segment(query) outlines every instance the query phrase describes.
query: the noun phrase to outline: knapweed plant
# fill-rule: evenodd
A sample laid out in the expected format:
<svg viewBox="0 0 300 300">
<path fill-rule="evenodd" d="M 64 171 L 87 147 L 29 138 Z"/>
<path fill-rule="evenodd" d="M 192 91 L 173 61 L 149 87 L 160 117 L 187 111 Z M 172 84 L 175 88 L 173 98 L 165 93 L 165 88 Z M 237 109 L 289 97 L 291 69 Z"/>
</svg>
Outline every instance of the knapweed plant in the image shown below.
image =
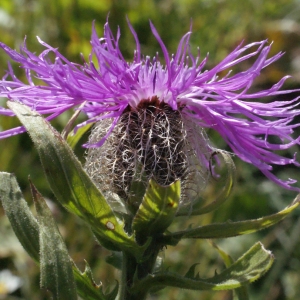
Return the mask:
<svg viewBox="0 0 300 300">
<path fill-rule="evenodd" d="M 283 188 L 298 191 L 293 179 L 285 181 L 276 177 L 272 171 L 274 165 L 299 165 L 295 157 L 282 157 L 278 152 L 299 144 L 299 138 L 292 138 L 293 129 L 300 126 L 293 119 L 300 114 L 298 98 L 289 101 L 271 100 L 296 90 L 280 90 L 288 75 L 267 90 L 251 91 L 252 84 L 262 70 L 280 58 L 282 53 L 269 57 L 270 46 L 267 41 L 237 46 L 223 61 L 208 71 L 205 67 L 208 57 L 193 56 L 189 48 L 190 31 L 181 38 L 176 54 L 170 55 L 153 24 L 150 22 L 152 32 L 160 46 L 164 62 L 160 61 L 159 54 L 153 58 L 142 55 L 137 35 L 129 22 L 136 44 L 133 60 L 128 63 L 123 57 L 119 46 L 120 30 L 114 37 L 107 22 L 104 28 L 104 36 L 99 39 L 94 28 L 91 39 L 92 51 L 89 60 L 80 65 L 68 61 L 58 50 L 39 40 L 46 49 L 39 55 L 30 52 L 24 43 L 19 53 L 1 42 L 0 47 L 24 69 L 28 82 L 24 83 L 15 76 L 11 65 L 0 83 L 0 96 L 8 99 L 7 108 L 1 107 L 0 114 L 19 118 L 23 126 L 0 132 L 1 139 L 28 131 L 38 151 L 47 180 L 57 200 L 69 211 L 85 221 L 89 226 L 98 242 L 113 253 L 108 262 L 121 269 L 119 277 L 110 292 L 105 293 L 102 284 L 96 284 L 88 263 L 83 273 L 78 269 L 70 257 L 54 220 L 43 198 L 34 185 L 30 183 L 37 214 L 37 220 L 32 214 L 21 193 L 14 175 L 1 172 L 0 195 L 4 209 L 19 240 L 31 257 L 40 264 L 41 286 L 51 291 L 55 299 L 101 299 L 141 300 L 165 287 L 181 288 L 195 290 L 234 290 L 236 299 L 247 299 L 246 285 L 260 277 L 271 267 L 274 257 L 258 242 L 236 261 L 215 245 L 225 262 L 227 268 L 211 278 L 200 278 L 192 264 L 185 274 L 177 274 L 163 266 L 159 253 L 167 247 L 175 246 L 183 239 L 210 239 L 231 237 L 254 232 L 277 223 L 298 206 L 299 198 L 281 212 L 258 219 L 237 222 L 217 223 L 198 227 L 194 225 L 175 232 L 167 229 L 181 217 L 198 216 L 208 213 L 220 207 L 228 197 L 234 183 L 235 169 L 230 153 L 214 148 L 205 132 L 207 128 L 217 131 L 237 157 L 259 169 L 265 176 Z M 221 164 L 225 167 L 227 176 L 221 191 L 214 201 L 206 203 L 202 192 L 210 178 L 218 178 Z M 88 129 L 91 135 L 83 146 L 87 148 L 86 161 L 83 167 L 71 149 Z M 70 109 L 76 110 L 61 135 L 48 122 Z M 247 70 L 231 74 L 231 68 L 249 59 L 254 62 Z M 75 125 L 77 115 L 82 111 L 87 117 L 85 122 Z"/>
</svg>

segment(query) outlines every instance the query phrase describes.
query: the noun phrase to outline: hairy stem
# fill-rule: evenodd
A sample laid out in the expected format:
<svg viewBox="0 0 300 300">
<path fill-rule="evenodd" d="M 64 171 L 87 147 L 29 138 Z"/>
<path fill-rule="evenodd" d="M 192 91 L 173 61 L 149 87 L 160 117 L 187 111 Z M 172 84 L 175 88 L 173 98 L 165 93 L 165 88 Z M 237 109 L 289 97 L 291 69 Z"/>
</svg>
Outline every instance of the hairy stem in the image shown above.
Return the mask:
<svg viewBox="0 0 300 300">
<path fill-rule="evenodd" d="M 125 252 L 123 252 L 122 274 L 121 275 L 121 283 L 119 295 L 119 300 L 145 300 L 148 293 L 148 291 L 145 287 L 145 290 L 136 294 L 132 294 L 130 291 L 130 287 L 132 286 L 135 274 L 138 267 L 138 265 L 134 257 L 131 255 Z"/>
<path fill-rule="evenodd" d="M 150 288 L 146 286 L 140 291 L 136 293 L 133 293 L 131 288 L 136 280 L 138 281 L 144 278 L 148 275 L 152 273 L 161 245 L 153 239 L 152 243 L 145 252 L 143 256 L 138 263 L 135 258 L 131 254 L 127 252 L 123 252 L 122 272 L 121 277 L 121 285 L 119 295 L 119 300 L 145 300 Z"/>
</svg>

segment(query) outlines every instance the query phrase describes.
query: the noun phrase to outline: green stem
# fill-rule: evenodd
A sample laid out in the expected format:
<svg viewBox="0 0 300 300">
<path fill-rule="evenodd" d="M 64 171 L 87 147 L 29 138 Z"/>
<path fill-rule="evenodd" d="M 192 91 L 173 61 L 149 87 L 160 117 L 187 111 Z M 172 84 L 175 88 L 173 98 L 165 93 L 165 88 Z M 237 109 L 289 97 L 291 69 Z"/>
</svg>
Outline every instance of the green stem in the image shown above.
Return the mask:
<svg viewBox="0 0 300 300">
<path fill-rule="evenodd" d="M 134 256 L 129 253 L 124 251 L 123 254 L 122 270 L 120 291 L 118 300 L 145 300 L 150 288 L 145 287 L 141 290 L 135 293 L 133 293 L 131 288 L 134 284 L 134 280 L 140 280 L 144 278 L 149 274 L 153 273 L 153 268 L 155 264 L 159 250 L 161 246 L 153 240 L 151 244 L 145 252 L 142 259 L 138 263 Z"/>
<path fill-rule="evenodd" d="M 120 287 L 119 300 L 129 300 L 130 298 L 128 294 L 128 286 L 130 286 L 132 280 L 129 279 L 133 277 L 133 273 L 135 269 L 135 267 L 132 261 L 134 258 L 129 255 L 128 256 L 126 252 L 123 252 L 122 268 L 121 272 L 121 283 Z"/>
<path fill-rule="evenodd" d="M 145 300 L 148 293 L 148 290 L 146 289 L 133 295 L 130 291 L 130 288 L 133 284 L 134 277 L 138 268 L 138 264 L 133 256 L 125 252 L 123 252 L 123 260 L 122 267 L 121 282 L 119 296 L 119 300 Z"/>
</svg>

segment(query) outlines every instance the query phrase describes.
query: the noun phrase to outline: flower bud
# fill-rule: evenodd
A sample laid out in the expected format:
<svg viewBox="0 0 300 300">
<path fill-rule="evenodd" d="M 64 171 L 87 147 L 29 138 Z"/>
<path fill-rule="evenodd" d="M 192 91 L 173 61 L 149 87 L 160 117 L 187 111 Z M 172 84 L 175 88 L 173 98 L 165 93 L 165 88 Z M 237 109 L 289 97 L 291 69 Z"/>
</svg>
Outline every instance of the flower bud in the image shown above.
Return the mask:
<svg viewBox="0 0 300 300">
<path fill-rule="evenodd" d="M 134 182 L 140 182 L 145 189 L 150 179 L 155 180 L 160 186 L 168 186 L 177 180 L 181 180 L 182 191 L 181 202 L 192 202 L 193 198 L 197 197 L 205 185 L 209 175 L 208 166 L 208 161 L 212 151 L 207 142 L 203 133 L 190 122 L 184 119 L 180 110 L 173 110 L 168 104 L 161 101 L 156 97 L 140 101 L 136 108 L 128 106 L 121 116 L 119 121 L 101 148 L 89 148 L 85 168 L 98 187 L 112 200 L 119 196 L 125 203 L 134 196 L 132 188 Z M 89 143 L 93 144 L 102 139 L 111 123 L 107 119 L 97 123 L 91 133 Z M 193 143 L 197 137 L 198 150 Z"/>
</svg>

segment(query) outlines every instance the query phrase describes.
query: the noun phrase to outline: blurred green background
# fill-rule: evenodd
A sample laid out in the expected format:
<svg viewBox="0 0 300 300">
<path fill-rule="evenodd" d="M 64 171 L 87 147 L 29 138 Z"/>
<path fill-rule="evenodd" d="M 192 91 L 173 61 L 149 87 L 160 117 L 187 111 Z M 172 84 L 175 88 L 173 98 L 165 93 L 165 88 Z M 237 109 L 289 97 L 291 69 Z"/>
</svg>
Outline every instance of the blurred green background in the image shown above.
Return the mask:
<svg viewBox="0 0 300 300">
<path fill-rule="evenodd" d="M 267 68 L 256 82 L 254 89 L 269 87 L 286 74 L 294 76 L 286 83 L 285 89 L 300 87 L 300 0 L 294 0 L 147 0 L 52 0 L 0 0 L 0 40 L 17 50 L 27 35 L 27 47 L 32 51 L 38 53 L 43 49 L 36 40 L 36 36 L 54 47 L 58 47 L 61 53 L 72 61 L 80 63 L 80 53 L 87 57 L 90 51 L 90 38 L 92 22 L 95 19 L 98 35 L 102 35 L 104 24 L 109 12 L 109 20 L 112 30 L 116 32 L 118 24 L 121 28 L 121 47 L 125 57 L 131 60 L 135 44 L 126 23 L 126 14 L 138 33 L 143 53 L 151 56 L 161 50 L 150 30 L 148 19 L 152 20 L 170 52 L 175 52 L 180 38 L 189 30 L 191 19 L 193 26 L 193 34 L 191 40 L 192 51 L 195 55 L 199 46 L 203 57 L 209 52 L 208 68 L 216 64 L 238 44 L 243 40 L 247 43 L 267 39 L 273 43 L 271 55 L 281 51 L 287 52 L 282 59 Z M 0 170 L 15 173 L 28 202 L 32 205 L 28 184 L 28 174 L 44 196 L 49 199 L 49 204 L 58 223 L 74 261 L 82 267 L 85 258 L 92 267 L 96 281 L 102 281 L 105 287 L 113 286 L 119 274 L 103 260 L 110 253 L 96 244 L 88 229 L 81 221 L 67 213 L 56 203 L 44 177 L 36 151 L 27 135 L 22 135 L 0 141 Z M 236 259 L 255 242 L 259 240 L 276 255 L 276 259 L 272 268 L 265 276 L 250 287 L 250 299 L 263 300 L 298 300 L 300 293 L 300 213 L 299 208 L 293 215 L 278 225 L 265 231 L 247 236 L 215 241 Z M 233 193 L 227 203 L 214 213 L 178 222 L 180 227 L 190 224 L 207 224 L 211 222 L 256 218 L 276 212 L 286 206 L 295 197 L 295 193 L 284 190 L 269 181 L 256 169 L 235 158 L 238 180 Z M 39 271 L 17 241 L 3 212 L 0 207 L 0 299 L 23 299 L 38 300 L 51 298 L 47 292 L 39 290 Z M 199 262 L 198 271 L 203 278 L 213 276 L 214 272 L 222 270 L 224 266 L 216 251 L 205 241 L 184 241 L 174 248 L 170 247 L 162 254 L 165 258 L 165 266 L 183 275 L 193 263 Z M 176 289 L 166 289 L 150 299 L 180 299 L 225 300 L 232 298 L 231 292 L 194 292 Z M 7 283 L 1 276 L 1 271 L 7 269 L 22 279 L 22 286 L 10 294 L 6 291 Z M 285 178 L 291 177 L 300 180 L 300 175 L 297 169 L 292 167 L 275 168 L 276 174 Z M 19 125 L 16 119 L 0 117 L 0 131 Z M 208 132 L 214 144 L 223 149 L 229 150 L 216 133 Z M 0 76 L 4 75 L 7 68 L 7 57 L 0 50 Z M 68 112 L 53 123 L 60 131 L 63 127 L 69 116 Z M 84 150 L 78 147 L 75 152 L 83 159 Z M 14 65 L 15 73 L 24 77 L 22 71 Z M 250 66 L 246 62 L 239 66 L 239 71 Z M 207 199 L 213 198 L 209 186 L 206 195 Z M 291 149 L 287 155 L 291 155 L 299 149 Z M 5 103 L 5 99 L 0 99 L 1 106 Z M 300 130 L 294 134 L 299 136 Z"/>
</svg>

